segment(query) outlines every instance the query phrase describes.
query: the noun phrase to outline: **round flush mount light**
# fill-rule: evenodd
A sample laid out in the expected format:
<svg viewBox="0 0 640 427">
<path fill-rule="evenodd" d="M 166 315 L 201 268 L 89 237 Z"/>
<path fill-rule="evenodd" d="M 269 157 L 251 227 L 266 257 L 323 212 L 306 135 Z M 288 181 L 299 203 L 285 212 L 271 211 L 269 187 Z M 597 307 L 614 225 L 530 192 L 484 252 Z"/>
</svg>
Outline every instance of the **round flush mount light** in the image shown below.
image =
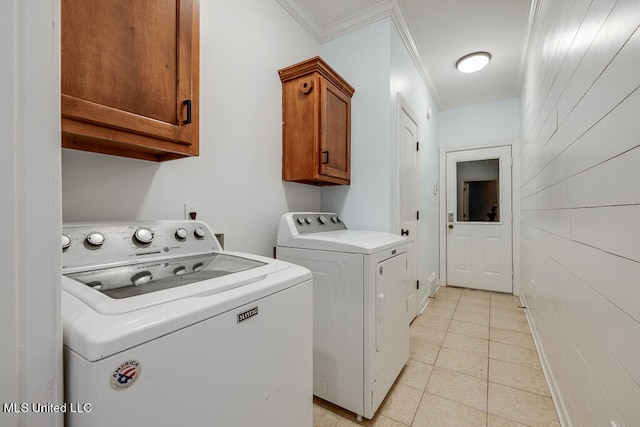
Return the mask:
<svg viewBox="0 0 640 427">
<path fill-rule="evenodd" d="M 491 58 L 491 55 L 487 52 L 475 52 L 470 54 L 466 55 L 459 59 L 456 63 L 456 67 L 460 72 L 467 73 L 471 73 L 479 71 L 487 65 Z"/>
</svg>

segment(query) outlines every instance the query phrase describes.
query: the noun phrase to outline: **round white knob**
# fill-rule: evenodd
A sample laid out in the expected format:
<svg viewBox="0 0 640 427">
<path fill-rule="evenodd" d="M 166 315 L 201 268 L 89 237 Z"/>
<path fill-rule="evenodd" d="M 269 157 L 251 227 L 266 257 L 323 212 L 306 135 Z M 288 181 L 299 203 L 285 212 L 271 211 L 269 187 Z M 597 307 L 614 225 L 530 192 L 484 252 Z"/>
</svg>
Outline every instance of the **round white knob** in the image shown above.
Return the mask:
<svg viewBox="0 0 640 427">
<path fill-rule="evenodd" d="M 311 217 L 306 217 L 306 219 L 305 219 L 308 225 L 309 223 L 309 225 L 312 224 L 313 221 Z"/>
<path fill-rule="evenodd" d="M 134 285 L 137 286 L 147 283 L 152 280 L 153 277 L 151 273 L 147 271 L 146 271 L 139 273 L 131 277 L 131 280 Z"/>
<path fill-rule="evenodd" d="M 198 272 L 204 269 L 204 264 L 202 263 L 196 263 L 192 268 L 192 269 L 194 272 Z"/>
<path fill-rule="evenodd" d="M 175 237 L 180 240 L 184 240 L 187 238 L 188 234 L 187 230 L 183 228 L 178 228 L 175 233 Z"/>
<path fill-rule="evenodd" d="M 63 249 L 66 249 L 70 247 L 72 243 L 72 240 L 70 235 L 65 233 L 66 234 L 62 234 L 61 244 Z"/>
<path fill-rule="evenodd" d="M 332 215 L 331 220 L 333 223 L 337 223 L 338 221 L 338 220 L 337 216 L 333 216 Z"/>
<path fill-rule="evenodd" d="M 205 237 L 206 233 L 203 227 L 198 227 L 194 230 L 194 234 L 196 238 L 201 239 Z"/>
<path fill-rule="evenodd" d="M 154 233 L 151 229 L 144 227 L 138 227 L 134 233 L 134 238 L 139 242 L 145 244 L 151 243 L 153 241 L 154 237 Z"/>
<path fill-rule="evenodd" d="M 184 266 L 180 266 L 175 269 L 174 269 L 173 273 L 177 276 L 180 276 L 186 273 L 187 272 L 187 268 Z"/>
<path fill-rule="evenodd" d="M 327 223 L 327 219 L 324 215 L 320 215 L 318 218 L 319 222 L 324 225 L 325 224 Z"/>
<path fill-rule="evenodd" d="M 89 233 L 86 238 L 86 242 L 92 246 L 100 246 L 104 243 L 105 239 L 105 237 L 102 233 L 93 231 Z"/>
<path fill-rule="evenodd" d="M 305 222 L 304 218 L 300 217 L 298 217 L 297 221 L 300 225 L 304 225 Z"/>
</svg>

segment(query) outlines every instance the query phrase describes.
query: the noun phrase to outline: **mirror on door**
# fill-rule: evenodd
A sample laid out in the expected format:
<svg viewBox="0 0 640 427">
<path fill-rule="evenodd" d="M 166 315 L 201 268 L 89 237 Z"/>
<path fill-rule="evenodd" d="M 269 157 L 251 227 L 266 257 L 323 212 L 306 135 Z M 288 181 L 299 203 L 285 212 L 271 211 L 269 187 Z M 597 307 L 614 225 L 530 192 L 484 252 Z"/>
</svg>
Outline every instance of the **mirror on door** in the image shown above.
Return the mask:
<svg viewBox="0 0 640 427">
<path fill-rule="evenodd" d="M 492 159 L 457 162 L 456 168 L 457 176 L 457 222 L 500 222 L 499 189 L 499 159 Z"/>
</svg>

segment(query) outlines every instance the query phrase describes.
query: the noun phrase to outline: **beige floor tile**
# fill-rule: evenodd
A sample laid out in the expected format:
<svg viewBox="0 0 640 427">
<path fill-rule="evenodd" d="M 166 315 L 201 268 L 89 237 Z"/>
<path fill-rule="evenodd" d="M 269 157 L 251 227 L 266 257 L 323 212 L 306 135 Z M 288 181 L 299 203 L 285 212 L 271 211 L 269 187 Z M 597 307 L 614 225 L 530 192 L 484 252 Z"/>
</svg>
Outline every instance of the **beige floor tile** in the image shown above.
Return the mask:
<svg viewBox="0 0 640 427">
<path fill-rule="evenodd" d="M 396 383 L 386 398 L 379 410 L 381 415 L 404 424 L 410 425 L 414 417 L 421 399 L 423 391 L 402 384 Z"/>
<path fill-rule="evenodd" d="M 500 342 L 507 344 L 531 349 L 535 349 L 535 345 L 531 334 L 528 334 L 496 328 L 490 328 L 490 341 Z M 449 329 L 452 330 L 452 327 Z"/>
<path fill-rule="evenodd" d="M 488 305 L 471 302 L 466 302 L 460 301 L 457 305 L 456 310 L 470 312 L 475 313 L 490 314 L 490 306 Z"/>
<path fill-rule="evenodd" d="M 459 320 L 452 320 L 449 327 L 448 332 L 451 332 L 468 336 L 483 339 L 489 339 L 489 327 L 472 323 L 457 321 Z"/>
<path fill-rule="evenodd" d="M 431 299 L 428 306 L 430 307 L 432 306 L 441 308 L 454 309 L 455 309 L 458 303 L 457 299 L 450 299 L 434 298 L 436 299 Z"/>
<path fill-rule="evenodd" d="M 490 427 L 527 427 L 527 426 L 505 418 L 499 416 L 494 414 L 488 414 L 488 419 L 487 426 Z"/>
<path fill-rule="evenodd" d="M 370 425 L 373 427 L 407 427 L 410 425 L 402 423 L 401 423 L 395 420 L 389 418 L 383 415 L 378 415 L 375 419 L 373 423 Z"/>
<path fill-rule="evenodd" d="M 476 298 L 489 299 L 490 299 L 491 295 L 491 292 L 483 290 L 471 289 L 463 289 L 462 294 L 462 296 L 472 296 Z"/>
<path fill-rule="evenodd" d="M 461 303 L 479 305 L 484 305 L 482 306 L 490 307 L 490 299 L 486 298 L 479 298 L 475 296 L 471 295 L 462 295 L 459 300 L 459 303 Z"/>
<path fill-rule="evenodd" d="M 488 359 L 487 355 L 481 356 L 469 352 L 451 349 L 443 347 L 440 351 L 436 361 L 435 366 L 447 369 L 486 380 L 488 377 Z"/>
<path fill-rule="evenodd" d="M 520 318 L 508 316 L 504 316 L 492 315 L 490 318 L 490 326 L 493 328 L 497 328 L 509 330 L 522 333 L 530 333 L 530 329 L 526 318 Z M 455 319 L 455 313 L 454 316 Z"/>
<path fill-rule="evenodd" d="M 460 296 L 463 291 L 463 288 L 454 287 L 450 286 L 441 286 L 439 289 L 438 294 L 451 294 Z"/>
<path fill-rule="evenodd" d="M 489 364 L 489 381 L 549 397 L 551 396 L 547 383 L 542 370 L 534 369 L 524 366 L 498 360 L 494 359 L 490 359 Z"/>
<path fill-rule="evenodd" d="M 313 408 L 313 427 L 336 427 L 341 418 L 339 415 L 335 414 L 327 409 L 314 403 Z"/>
<path fill-rule="evenodd" d="M 434 367 L 426 389 L 427 392 L 485 411 L 487 407 L 487 381 L 439 367 Z"/>
<path fill-rule="evenodd" d="M 493 359 L 516 364 L 534 369 L 542 370 L 536 349 L 530 349 L 497 342 L 491 342 L 489 346 L 489 357 Z"/>
<path fill-rule="evenodd" d="M 456 310 L 453 315 L 452 319 L 464 322 L 473 323 L 485 326 L 489 326 L 489 322 L 490 318 L 489 314 L 477 313 L 464 311 L 460 310 Z"/>
<path fill-rule="evenodd" d="M 412 324 L 425 327 L 439 329 L 446 331 L 449 327 L 450 319 L 434 316 L 431 315 L 425 312 L 421 315 L 415 318 Z"/>
<path fill-rule="evenodd" d="M 441 329 L 431 328 L 424 326 L 411 324 L 410 328 L 410 338 L 415 339 L 420 339 L 437 345 L 441 345 L 443 341 L 447 331 Z"/>
<path fill-rule="evenodd" d="M 469 352 L 484 357 L 488 356 L 488 340 L 484 339 L 476 338 L 451 332 L 447 332 L 444 340 L 442 346 L 447 348 Z"/>
<path fill-rule="evenodd" d="M 440 347 L 439 345 L 432 344 L 426 341 L 410 339 L 410 353 L 409 357 L 414 360 L 431 365 L 435 363 Z"/>
<path fill-rule="evenodd" d="M 489 385 L 488 412 L 532 427 L 548 427 L 559 426 L 556 410 L 551 398 L 490 382 Z"/>
<path fill-rule="evenodd" d="M 426 393 L 423 397 L 411 427 L 482 427 L 486 426 L 486 412 L 430 393 Z"/>
<path fill-rule="evenodd" d="M 491 307 L 494 308 L 510 309 L 515 310 L 521 310 L 523 309 L 518 307 L 521 306 L 521 302 L 518 297 L 514 297 L 509 295 L 504 298 L 491 298 Z"/>
<path fill-rule="evenodd" d="M 526 321 L 526 317 L 523 310 L 524 309 L 514 308 L 492 307 L 491 308 L 491 317 L 503 317 Z"/>
<path fill-rule="evenodd" d="M 365 422 L 361 423 L 356 422 L 356 419 L 350 419 L 342 417 L 341 417 L 336 427 L 357 427 L 362 425 L 366 425 L 368 426 L 373 425 L 369 422 Z"/>
<path fill-rule="evenodd" d="M 454 311 L 454 309 L 445 308 L 441 308 L 430 304 L 426 309 L 425 308 L 424 314 L 432 316 L 439 317 L 447 319 L 451 319 L 453 315 Z"/>
<path fill-rule="evenodd" d="M 413 387 L 420 390 L 424 390 L 425 389 L 432 370 L 433 366 L 410 358 L 399 376 L 397 382 Z"/>
</svg>

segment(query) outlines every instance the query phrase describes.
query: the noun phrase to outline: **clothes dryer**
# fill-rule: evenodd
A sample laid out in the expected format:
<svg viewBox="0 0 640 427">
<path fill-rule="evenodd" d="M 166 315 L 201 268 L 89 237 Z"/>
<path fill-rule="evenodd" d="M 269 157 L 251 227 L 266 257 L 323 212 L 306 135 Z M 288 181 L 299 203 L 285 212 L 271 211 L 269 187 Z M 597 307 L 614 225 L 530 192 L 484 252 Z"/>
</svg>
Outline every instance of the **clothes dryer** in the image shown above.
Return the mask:
<svg viewBox="0 0 640 427">
<path fill-rule="evenodd" d="M 408 359 L 409 353 L 409 328 L 407 322 L 407 258 L 408 240 L 401 236 L 373 231 L 349 230 L 336 213 L 293 212 L 282 215 L 278 229 L 276 255 L 279 259 L 303 266 L 311 270 L 313 278 L 313 391 L 315 395 L 355 413 L 359 417 L 372 418 Z"/>
</svg>

